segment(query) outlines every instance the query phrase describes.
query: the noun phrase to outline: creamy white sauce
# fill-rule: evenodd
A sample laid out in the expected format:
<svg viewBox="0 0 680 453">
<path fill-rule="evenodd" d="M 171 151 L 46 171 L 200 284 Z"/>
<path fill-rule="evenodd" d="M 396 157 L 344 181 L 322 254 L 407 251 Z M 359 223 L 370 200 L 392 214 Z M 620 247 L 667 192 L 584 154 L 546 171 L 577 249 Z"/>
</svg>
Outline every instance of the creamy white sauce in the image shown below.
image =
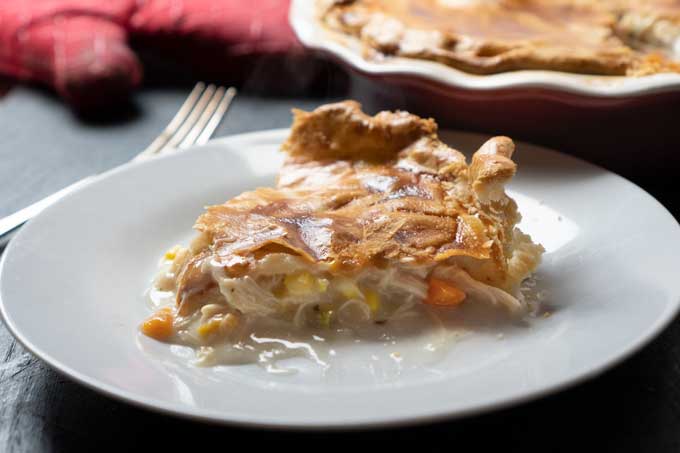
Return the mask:
<svg viewBox="0 0 680 453">
<path fill-rule="evenodd" d="M 228 365 L 257 364 L 266 372 L 274 374 L 295 374 L 298 370 L 295 365 L 287 364 L 293 359 L 303 358 L 314 365 L 326 376 L 342 373 L 349 363 L 356 364 L 357 358 L 356 354 L 357 348 L 371 352 L 362 356 L 371 358 L 363 365 L 376 379 L 387 380 L 396 378 L 405 370 L 434 364 L 442 359 L 450 350 L 468 331 L 465 317 L 458 319 L 463 311 L 455 309 L 435 309 L 417 304 L 412 309 L 385 323 L 364 323 L 353 328 L 339 327 L 327 328 L 311 326 L 296 330 L 290 322 L 264 318 L 249 321 L 248 330 L 237 339 L 226 339 L 216 344 L 205 345 L 197 336 L 190 333 L 191 324 L 201 322 L 198 318 L 189 323 L 188 329 L 180 331 L 169 343 L 191 347 L 195 353 L 189 356 L 183 347 L 180 359 L 201 367 Z M 157 300 L 167 300 L 168 294 L 158 291 L 149 295 Z"/>
<path fill-rule="evenodd" d="M 470 331 L 485 331 L 502 339 L 506 327 L 523 323 L 526 318 L 472 297 L 468 298 L 462 305 L 454 308 L 436 308 L 417 303 L 402 303 L 390 314 L 388 321 L 348 323 L 351 327 L 333 324 L 329 327 L 309 325 L 297 329 L 291 321 L 264 317 L 243 317 L 237 337 L 226 337 L 214 342 L 207 342 L 195 332 L 202 321 L 200 312 L 180 321 L 176 334 L 168 342 L 174 345 L 172 351 L 180 360 L 202 367 L 229 365 L 256 364 L 270 374 L 293 374 L 299 372 L 294 360 L 302 358 L 319 369 L 324 376 L 342 375 L 342 370 L 357 366 L 358 359 L 366 362 L 361 364 L 376 380 L 392 380 L 406 370 L 435 364 L 444 358 L 455 344 Z M 547 297 L 539 288 L 534 278 L 528 278 L 522 285 L 517 297 L 530 309 L 526 314 L 538 317 L 541 301 Z M 173 306 L 175 301 L 175 292 L 161 290 L 155 284 L 148 292 L 149 305 L 154 310 L 164 306 Z"/>
</svg>

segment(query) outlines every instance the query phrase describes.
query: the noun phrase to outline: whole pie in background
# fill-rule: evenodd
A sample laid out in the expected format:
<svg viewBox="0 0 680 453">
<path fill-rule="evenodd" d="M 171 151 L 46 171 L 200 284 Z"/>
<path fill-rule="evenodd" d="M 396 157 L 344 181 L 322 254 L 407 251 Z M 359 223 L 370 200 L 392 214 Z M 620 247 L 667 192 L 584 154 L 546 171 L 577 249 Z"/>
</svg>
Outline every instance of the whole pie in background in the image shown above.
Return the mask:
<svg viewBox="0 0 680 453">
<path fill-rule="evenodd" d="M 320 1 L 322 22 L 331 29 L 359 39 L 368 58 L 398 56 L 436 61 L 470 73 L 487 74 L 526 69 L 560 71 L 585 74 L 635 76 L 666 72 L 680 72 L 680 0 L 362 0 Z"/>
</svg>

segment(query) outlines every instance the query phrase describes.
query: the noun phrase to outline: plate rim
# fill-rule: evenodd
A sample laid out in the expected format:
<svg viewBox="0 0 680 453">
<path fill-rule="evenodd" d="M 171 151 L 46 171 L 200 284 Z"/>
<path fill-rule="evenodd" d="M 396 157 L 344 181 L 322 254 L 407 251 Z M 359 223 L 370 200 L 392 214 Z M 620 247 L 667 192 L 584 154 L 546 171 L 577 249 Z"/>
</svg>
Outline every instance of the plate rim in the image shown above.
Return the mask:
<svg viewBox="0 0 680 453">
<path fill-rule="evenodd" d="M 546 70 L 522 70 L 486 75 L 477 75 L 458 70 L 440 63 L 403 57 L 394 57 L 382 62 L 373 62 L 364 58 L 357 52 L 333 39 L 333 35 L 342 36 L 324 28 L 316 18 L 318 0 L 292 0 L 289 12 L 289 21 L 297 37 L 305 47 L 333 56 L 353 69 L 365 74 L 376 76 L 406 76 L 446 86 L 484 92 L 496 90 L 538 89 L 584 96 L 609 99 L 634 98 L 654 94 L 680 91 L 680 74 L 664 73 L 637 77 L 588 75 Z"/>
<path fill-rule="evenodd" d="M 680 295 L 676 297 L 675 304 L 664 313 L 629 345 L 595 366 L 572 376 L 558 379 L 535 390 L 517 394 L 500 400 L 490 400 L 452 411 L 439 410 L 425 414 L 408 415 L 389 418 L 372 416 L 370 420 L 341 420 L 329 422 L 299 421 L 282 421 L 277 418 L 247 417 L 240 415 L 231 418 L 225 411 L 190 408 L 181 409 L 167 402 L 148 398 L 103 382 L 97 378 L 89 377 L 54 358 L 30 341 L 22 332 L 21 328 L 12 322 L 0 290 L 0 317 L 10 333 L 24 348 L 56 372 L 90 389 L 119 401 L 152 411 L 181 418 L 213 424 L 235 426 L 247 428 L 264 428 L 278 430 L 313 431 L 323 430 L 344 431 L 355 431 L 416 425 L 444 420 L 448 421 L 504 409 L 526 403 L 573 387 L 597 376 L 621 363 L 639 351 L 660 335 L 665 328 L 675 319 L 680 311 Z M 236 142 L 285 136 L 289 128 L 280 128 L 236 134 L 211 140 L 207 144 L 188 148 L 188 152 L 199 152 L 203 148 Z M 538 145 L 530 145 L 544 152 L 559 154 L 563 158 L 571 159 L 613 175 L 622 182 L 633 186 L 675 223 L 676 229 L 680 235 L 680 225 L 673 215 L 657 200 L 638 185 L 615 173 L 579 158 Z M 157 160 L 177 158 L 175 153 L 142 162 L 129 162 L 101 174 L 93 182 L 109 178 L 132 167 L 151 165 Z M 16 243 L 13 239 L 8 245 L 0 258 L 0 282 L 6 277 L 4 269 L 8 258 L 13 252 Z M 485 137 L 485 134 L 444 129 L 441 133 Z M 88 184 L 68 195 L 64 199 L 87 188 Z M 57 209 L 61 200 L 44 210 Z M 18 235 L 29 234 L 31 229 L 22 229 Z M 517 141 L 519 147 L 527 142 Z"/>
</svg>

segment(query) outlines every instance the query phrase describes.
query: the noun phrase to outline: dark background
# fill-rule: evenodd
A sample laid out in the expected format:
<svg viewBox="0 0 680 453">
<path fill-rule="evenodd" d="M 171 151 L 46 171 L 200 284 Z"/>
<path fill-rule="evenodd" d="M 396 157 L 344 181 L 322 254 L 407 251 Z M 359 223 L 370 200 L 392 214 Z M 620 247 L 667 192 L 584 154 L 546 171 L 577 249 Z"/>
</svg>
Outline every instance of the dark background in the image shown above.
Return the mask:
<svg viewBox="0 0 680 453">
<path fill-rule="evenodd" d="M 535 402 L 478 417 L 408 428 L 342 433 L 269 432 L 203 424 L 149 412 L 102 396 L 59 375 L 22 349 L 0 323 L 0 452 L 68 451 L 173 451 L 180 448 L 199 453 L 234 450 L 349 451 L 357 450 L 478 451 L 566 452 L 581 451 L 634 452 L 680 452 L 680 324 L 677 319 L 653 343 L 622 364 L 589 382 Z M 85 117 L 74 114 L 51 94 L 37 87 L 11 87 L 8 82 L 0 82 L 0 174 L 0 218 L 87 175 L 107 170 L 132 158 L 159 133 L 183 101 L 192 85 L 187 83 L 159 84 L 151 81 L 127 104 Z M 290 125 L 290 107 L 308 109 L 346 95 L 342 75 L 315 87 L 311 96 L 303 89 L 293 96 L 274 96 L 256 84 L 242 86 L 242 90 L 215 136 Z M 626 176 L 656 196 L 678 219 L 680 204 L 674 168 L 665 168 L 661 161 L 657 171 L 637 174 L 633 165 Z M 670 152 L 675 153 L 679 143 L 669 143 Z M 570 151 L 567 143 L 559 150 Z"/>
</svg>

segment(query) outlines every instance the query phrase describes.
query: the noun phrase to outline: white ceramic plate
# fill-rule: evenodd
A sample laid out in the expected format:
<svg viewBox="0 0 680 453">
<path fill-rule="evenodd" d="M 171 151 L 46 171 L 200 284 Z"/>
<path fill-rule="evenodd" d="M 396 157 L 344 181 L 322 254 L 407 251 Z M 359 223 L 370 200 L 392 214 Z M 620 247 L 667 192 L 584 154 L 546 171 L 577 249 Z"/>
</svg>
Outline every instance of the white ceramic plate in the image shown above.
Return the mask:
<svg viewBox="0 0 680 453">
<path fill-rule="evenodd" d="M 330 53 L 359 71 L 367 74 L 412 76 L 456 87 L 475 90 L 491 90 L 525 88 L 542 88 L 591 96 L 606 97 L 626 97 L 680 90 L 680 74 L 659 74 L 641 77 L 595 76 L 550 71 L 526 70 L 487 75 L 476 75 L 464 72 L 439 63 L 407 58 L 390 58 L 380 62 L 370 61 L 362 56 L 361 45 L 356 40 L 331 31 L 323 27 L 317 18 L 317 0 L 292 0 L 290 12 L 290 22 L 300 41 L 308 48 Z"/>
<path fill-rule="evenodd" d="M 442 360 L 396 372 L 367 364 L 373 351 L 384 346 L 367 344 L 343 352 L 353 358 L 331 377 L 322 377 L 316 365 L 300 359 L 300 372 L 290 376 L 270 375 L 256 365 L 209 368 L 191 367 L 179 355 L 181 351 L 141 336 L 136 328 L 149 311 L 143 297 L 162 251 L 191 237 L 190 227 L 204 205 L 221 202 L 242 191 L 271 183 L 282 157 L 276 151 L 287 131 L 279 130 L 232 137 L 183 153 L 113 170 L 49 208 L 23 228 L 4 253 L 0 271 L 0 310 L 8 327 L 26 348 L 61 372 L 90 387 L 132 403 L 175 414 L 220 422 L 298 428 L 357 427 L 409 423 L 481 412 L 535 398 L 599 373 L 649 342 L 677 312 L 680 293 L 680 228 L 670 214 L 648 194 L 620 177 L 570 157 L 530 145 L 518 144 L 519 173 L 510 187 L 524 214 L 523 228 L 546 246 L 547 253 L 538 273 L 539 286 L 546 291 L 552 316 L 530 320 L 525 326 L 504 327 L 502 339 L 494 329 L 477 330 L 455 343 Z M 475 150 L 486 138 L 474 134 L 446 133 L 443 139 L 465 151 Z"/>
</svg>

